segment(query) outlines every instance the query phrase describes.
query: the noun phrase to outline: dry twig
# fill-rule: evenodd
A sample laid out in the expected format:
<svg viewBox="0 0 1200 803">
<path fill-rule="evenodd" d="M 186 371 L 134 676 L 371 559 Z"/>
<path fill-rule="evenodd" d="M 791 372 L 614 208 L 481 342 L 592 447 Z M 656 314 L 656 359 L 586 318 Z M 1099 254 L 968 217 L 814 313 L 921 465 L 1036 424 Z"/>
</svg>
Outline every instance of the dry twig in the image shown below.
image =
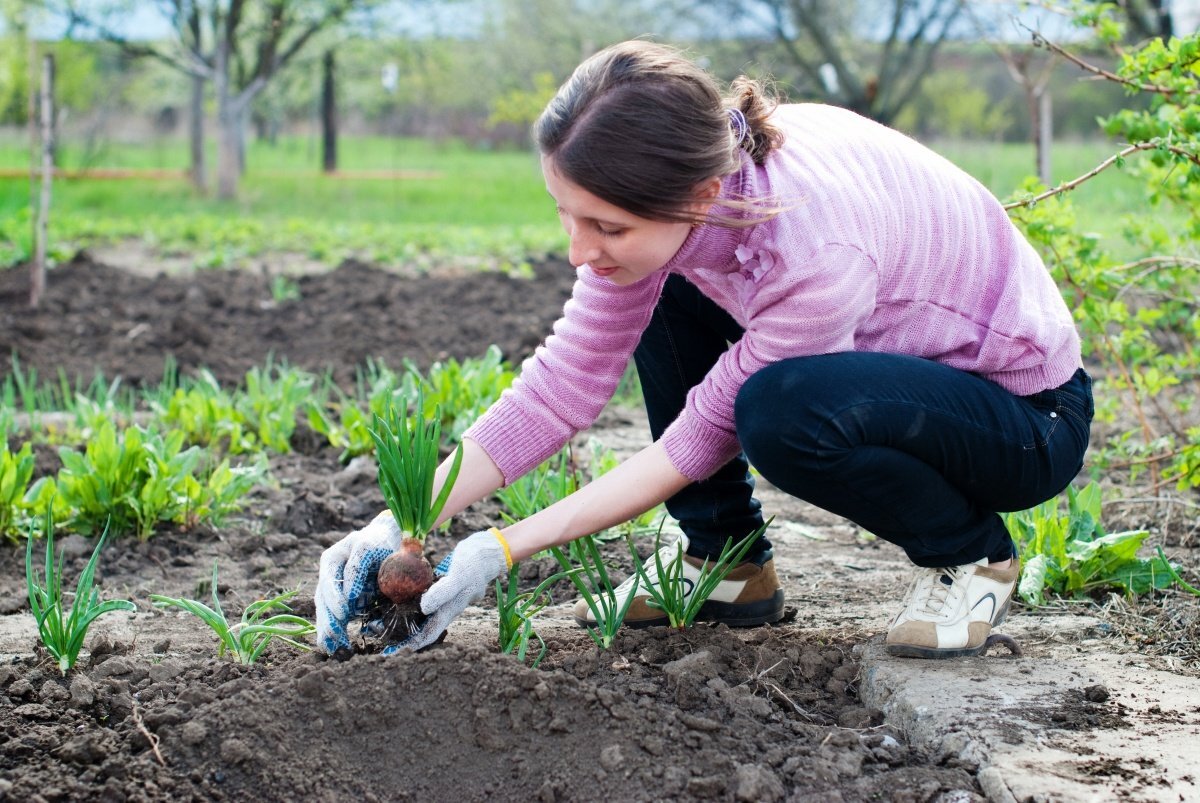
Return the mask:
<svg viewBox="0 0 1200 803">
<path fill-rule="evenodd" d="M 141 717 L 139 709 L 135 700 L 132 707 L 132 719 L 139 732 L 143 734 L 147 740 L 157 760 L 164 768 L 166 764 L 159 747 L 159 738 L 146 727 Z"/>
</svg>

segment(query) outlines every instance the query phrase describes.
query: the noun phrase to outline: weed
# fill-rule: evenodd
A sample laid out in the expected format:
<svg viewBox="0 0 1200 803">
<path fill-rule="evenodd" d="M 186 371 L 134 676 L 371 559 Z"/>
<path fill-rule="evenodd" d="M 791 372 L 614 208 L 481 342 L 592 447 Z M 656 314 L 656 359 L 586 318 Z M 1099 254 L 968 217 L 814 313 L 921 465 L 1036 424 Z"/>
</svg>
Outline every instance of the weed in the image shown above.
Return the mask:
<svg viewBox="0 0 1200 803">
<path fill-rule="evenodd" d="M 1068 597 L 1081 597 L 1106 588 L 1116 588 L 1130 595 L 1138 595 L 1169 586 L 1178 576 L 1175 568 L 1160 554 L 1151 558 L 1138 558 L 1137 553 L 1148 533 L 1145 529 L 1106 534 L 1101 524 L 1101 493 L 1099 485 L 1093 482 L 1080 491 L 1068 487 L 1066 515 L 1061 512 L 1060 496 L 1026 511 L 1004 514 L 1005 523 L 1018 546 L 1023 567 L 1018 592 L 1027 603 L 1037 606 L 1045 604 L 1047 592 Z"/>
</svg>

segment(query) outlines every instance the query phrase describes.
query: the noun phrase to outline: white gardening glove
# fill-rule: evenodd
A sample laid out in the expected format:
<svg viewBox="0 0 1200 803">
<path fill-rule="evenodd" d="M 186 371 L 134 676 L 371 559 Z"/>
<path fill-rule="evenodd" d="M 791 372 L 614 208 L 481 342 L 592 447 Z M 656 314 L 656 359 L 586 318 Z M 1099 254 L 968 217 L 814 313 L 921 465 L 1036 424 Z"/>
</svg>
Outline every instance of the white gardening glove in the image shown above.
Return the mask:
<svg viewBox="0 0 1200 803">
<path fill-rule="evenodd" d="M 421 611 L 428 616 L 420 631 L 409 637 L 400 646 L 405 649 L 419 650 L 435 642 L 452 622 L 469 604 L 482 598 L 490 584 L 511 566 L 511 559 L 506 541 L 497 529 L 476 532 L 459 543 L 448 559 L 439 566 L 439 570 L 448 563 L 448 570 L 445 576 L 435 582 L 422 596 L 420 602 Z"/>
<path fill-rule="evenodd" d="M 352 532 L 322 553 L 315 596 L 317 643 L 328 654 L 333 654 L 338 648 L 351 648 L 346 626 L 352 617 L 363 613 L 378 593 L 377 577 L 380 564 L 399 547 L 402 535 L 390 511 L 385 510 L 374 518 L 365 528 Z"/>
</svg>

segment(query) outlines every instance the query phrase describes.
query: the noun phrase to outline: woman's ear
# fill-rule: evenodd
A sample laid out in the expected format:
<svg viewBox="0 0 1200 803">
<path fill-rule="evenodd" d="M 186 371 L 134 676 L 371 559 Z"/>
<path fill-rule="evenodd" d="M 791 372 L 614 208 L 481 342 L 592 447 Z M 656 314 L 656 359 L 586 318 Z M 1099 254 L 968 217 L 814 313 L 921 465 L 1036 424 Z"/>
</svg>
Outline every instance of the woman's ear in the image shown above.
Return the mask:
<svg viewBox="0 0 1200 803">
<path fill-rule="evenodd" d="M 720 196 L 722 185 L 721 177 L 713 177 L 697 184 L 694 196 L 697 200 L 694 202 L 692 211 L 701 218 L 705 217 Z"/>
<path fill-rule="evenodd" d="M 722 184 L 721 177 L 713 177 L 703 181 L 697 187 L 696 197 L 705 200 L 711 205 L 720 195 Z"/>
</svg>

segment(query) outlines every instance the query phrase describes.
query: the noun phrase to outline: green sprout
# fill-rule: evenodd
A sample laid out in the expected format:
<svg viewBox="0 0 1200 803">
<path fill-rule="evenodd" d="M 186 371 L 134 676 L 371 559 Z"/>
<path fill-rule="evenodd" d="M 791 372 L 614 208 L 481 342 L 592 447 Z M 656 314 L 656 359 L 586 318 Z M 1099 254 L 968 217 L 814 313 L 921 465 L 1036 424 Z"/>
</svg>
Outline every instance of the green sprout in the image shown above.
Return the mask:
<svg viewBox="0 0 1200 803">
<path fill-rule="evenodd" d="M 61 555 L 56 562 L 53 550 L 54 525 L 52 507 L 48 505 L 44 519 L 45 547 L 45 586 L 37 580 L 33 567 L 33 546 L 34 534 L 32 526 L 27 539 L 25 560 L 28 597 L 41 641 L 47 650 L 58 662 L 58 667 L 63 675 L 74 666 L 91 623 L 102 614 L 118 610 L 136 611 L 136 607 L 128 600 L 99 601 L 99 592 L 92 584 L 99 556 L 107 535 L 107 527 L 101 536 L 84 570 L 78 580 L 74 597 L 69 611 L 64 611 L 61 578 Z"/>
<path fill-rule="evenodd" d="M 683 629 L 692 626 L 702 607 L 718 586 L 743 559 L 752 544 L 762 535 L 772 522 L 772 518 L 735 544 L 732 538 L 727 539 L 721 552 L 715 561 L 705 560 L 695 581 L 683 576 L 685 549 L 677 548 L 674 557 L 664 563 L 660 549 L 661 531 L 656 538 L 654 558 L 657 581 L 651 580 L 630 539 L 628 543 L 638 578 L 643 583 L 650 597 L 648 605 L 662 610 L 667 615 L 669 627 Z"/>
<path fill-rule="evenodd" d="M 532 618 L 550 603 L 549 588 L 556 582 L 575 573 L 578 569 L 556 573 L 545 579 L 534 590 L 522 593 L 518 591 L 519 581 L 519 564 L 514 562 L 503 585 L 498 577 L 495 584 L 499 622 L 499 643 L 502 654 L 515 654 L 520 662 L 525 663 L 529 647 L 535 639 L 540 646 L 537 656 L 531 664 L 531 668 L 537 668 L 547 651 L 547 644 L 533 628 Z"/>
<path fill-rule="evenodd" d="M 596 620 L 596 627 L 587 627 L 587 633 L 601 650 L 610 647 L 633 601 L 640 580 L 636 578 L 623 604 L 617 605 L 616 587 L 612 584 L 594 536 L 585 536 L 575 540 L 579 547 L 572 552 L 580 563 L 580 567 L 572 567 L 570 560 L 561 549 L 554 547 L 550 550 L 578 591 Z"/>
<path fill-rule="evenodd" d="M 272 640 L 278 639 L 298 649 L 308 651 L 310 647 L 296 640 L 315 631 L 314 626 L 306 620 L 292 613 L 286 601 L 298 593 L 293 590 L 268 599 L 258 600 L 245 608 L 240 622 L 229 624 L 218 597 L 218 565 L 214 562 L 211 584 L 212 608 L 196 600 L 169 597 L 161 595 L 151 595 L 150 600 L 159 607 L 176 607 L 198 617 L 216 633 L 219 639 L 218 657 L 223 657 L 228 650 L 243 665 L 254 665 Z M 273 611 L 285 611 L 266 617 L 262 617 Z"/>
<path fill-rule="evenodd" d="M 456 449 L 451 469 L 437 497 L 433 498 L 433 485 L 438 464 L 441 428 L 440 409 L 436 409 L 430 420 L 409 422 L 406 402 L 402 401 L 399 414 L 389 404 L 382 415 L 376 414 L 371 435 L 375 442 L 379 471 L 378 481 L 385 500 L 404 536 L 423 542 L 443 509 L 461 467 L 463 452 L 461 442 Z M 416 411 L 423 410 L 423 397 L 418 396 Z"/>
</svg>

